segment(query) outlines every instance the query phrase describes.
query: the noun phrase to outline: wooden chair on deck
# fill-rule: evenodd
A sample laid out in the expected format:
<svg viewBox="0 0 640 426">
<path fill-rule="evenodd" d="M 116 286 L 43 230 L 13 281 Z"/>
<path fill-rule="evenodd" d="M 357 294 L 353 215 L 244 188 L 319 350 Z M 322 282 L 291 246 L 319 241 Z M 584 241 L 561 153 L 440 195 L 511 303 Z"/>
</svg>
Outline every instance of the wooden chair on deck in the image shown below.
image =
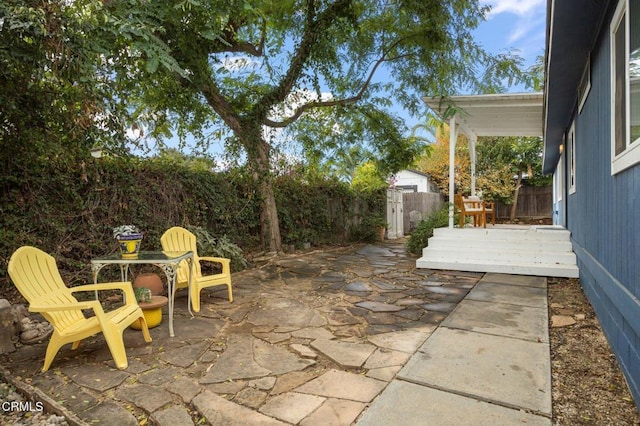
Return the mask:
<svg viewBox="0 0 640 426">
<path fill-rule="evenodd" d="M 464 199 L 461 194 L 455 194 L 454 199 L 454 204 L 459 213 L 459 227 L 464 227 L 466 217 L 473 217 L 474 226 L 478 226 L 482 225 L 486 228 L 486 214 L 483 202 L 479 201 L 472 201 Z"/>
<path fill-rule="evenodd" d="M 465 201 L 470 201 L 482 203 L 484 207 L 485 213 L 485 221 L 486 223 L 486 218 L 487 216 L 491 216 L 492 225 L 495 225 L 495 203 L 493 202 L 489 202 L 481 200 L 481 198 L 477 196 L 470 196 L 465 199 Z M 485 222 L 485 226 L 486 228 L 486 224 Z"/>
</svg>

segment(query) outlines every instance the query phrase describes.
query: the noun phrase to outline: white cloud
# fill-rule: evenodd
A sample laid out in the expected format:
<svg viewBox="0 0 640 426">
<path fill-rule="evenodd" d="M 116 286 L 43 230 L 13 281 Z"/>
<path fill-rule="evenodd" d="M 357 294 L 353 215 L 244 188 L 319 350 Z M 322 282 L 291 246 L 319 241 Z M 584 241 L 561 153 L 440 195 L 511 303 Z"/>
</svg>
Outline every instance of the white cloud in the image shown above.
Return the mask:
<svg viewBox="0 0 640 426">
<path fill-rule="evenodd" d="M 505 47 L 514 48 L 524 57 L 535 57 L 541 54 L 545 41 L 546 13 L 546 0 L 480 0 L 483 6 L 490 6 L 491 10 L 487 17 L 488 25 L 494 27 L 497 32 L 494 38 L 501 39 Z"/>
<path fill-rule="evenodd" d="M 545 15 L 543 14 L 542 16 L 536 15 L 523 19 L 519 19 L 515 22 L 512 31 L 508 34 L 507 40 L 509 44 L 515 43 L 522 40 L 529 41 L 531 40 L 526 40 L 537 35 L 542 35 L 544 41 Z"/>
<path fill-rule="evenodd" d="M 546 0 L 481 0 L 481 4 L 491 6 L 491 10 L 489 16 L 505 13 L 511 13 L 522 17 L 535 14 L 541 10 L 544 15 Z"/>
</svg>

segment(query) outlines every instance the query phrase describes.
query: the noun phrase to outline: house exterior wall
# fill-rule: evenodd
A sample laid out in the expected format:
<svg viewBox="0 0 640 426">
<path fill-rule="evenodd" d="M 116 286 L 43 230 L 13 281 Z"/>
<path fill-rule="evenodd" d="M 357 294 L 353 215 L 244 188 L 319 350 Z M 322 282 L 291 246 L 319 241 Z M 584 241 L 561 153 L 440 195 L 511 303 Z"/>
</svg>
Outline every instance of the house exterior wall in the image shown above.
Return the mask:
<svg viewBox="0 0 640 426">
<path fill-rule="evenodd" d="M 575 122 L 575 193 L 566 192 L 566 226 L 571 231 L 573 247 L 577 256 L 581 283 L 597 315 L 610 344 L 626 377 L 637 404 L 640 405 L 640 264 L 637 257 L 640 252 L 640 163 L 614 175 L 611 172 L 611 128 L 612 124 L 611 115 L 612 96 L 611 91 L 611 56 L 609 27 L 617 2 L 613 0 L 591 55 L 591 89 L 580 113 L 577 108 L 572 113 L 573 121 L 567 124 L 565 136 L 566 141 L 571 127 Z M 569 182 L 570 175 L 569 155 L 564 155 L 565 182 Z"/>
<path fill-rule="evenodd" d="M 432 192 L 431 189 L 430 180 L 428 176 L 417 173 L 407 170 L 403 170 L 398 172 L 395 176 L 396 180 L 395 183 L 395 187 L 403 189 L 406 192 L 423 192 L 427 193 Z"/>
</svg>

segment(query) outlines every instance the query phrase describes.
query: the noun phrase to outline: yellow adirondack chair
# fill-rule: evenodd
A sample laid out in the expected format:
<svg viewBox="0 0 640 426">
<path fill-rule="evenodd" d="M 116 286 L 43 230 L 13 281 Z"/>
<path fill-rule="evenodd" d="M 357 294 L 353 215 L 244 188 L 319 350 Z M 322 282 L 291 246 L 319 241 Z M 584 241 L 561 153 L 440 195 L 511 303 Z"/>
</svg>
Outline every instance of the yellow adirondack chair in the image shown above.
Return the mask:
<svg viewBox="0 0 640 426">
<path fill-rule="evenodd" d="M 161 238 L 161 242 L 163 250 L 176 252 L 191 251 L 194 253 L 192 286 L 190 290 L 190 295 L 193 312 L 200 312 L 200 294 L 202 289 L 213 286 L 226 285 L 228 290 L 228 297 L 230 302 L 233 302 L 230 268 L 230 259 L 218 257 L 199 257 L 197 253 L 196 235 L 181 227 L 172 227 L 165 232 Z M 176 279 L 176 288 L 183 288 L 188 287 L 189 267 L 187 262 L 183 261 L 179 267 Z M 220 263 L 222 267 L 222 272 L 217 274 L 207 275 L 202 276 L 201 261 L 213 262 Z"/>
<path fill-rule="evenodd" d="M 102 332 L 117 368 L 125 369 L 128 365 L 122 333 L 131 323 L 138 322 L 146 342 L 152 342 L 142 310 L 138 307 L 131 284 L 124 282 L 105 283 L 79 286 L 70 288 L 65 285 L 60 275 L 54 258 L 36 247 L 24 246 L 15 251 L 10 260 L 8 267 L 8 273 L 17 288 L 29 304 L 29 312 L 39 312 L 54 328 L 47 348 L 42 372 L 47 371 L 60 348 L 67 343 L 72 343 L 72 350 L 77 349 L 81 341 L 86 338 Z M 77 292 L 109 290 L 119 289 L 124 292 L 126 304 L 106 313 L 98 300 L 78 301 L 72 294 Z M 87 318 L 83 313 L 84 309 L 92 309 L 95 316 Z"/>
</svg>

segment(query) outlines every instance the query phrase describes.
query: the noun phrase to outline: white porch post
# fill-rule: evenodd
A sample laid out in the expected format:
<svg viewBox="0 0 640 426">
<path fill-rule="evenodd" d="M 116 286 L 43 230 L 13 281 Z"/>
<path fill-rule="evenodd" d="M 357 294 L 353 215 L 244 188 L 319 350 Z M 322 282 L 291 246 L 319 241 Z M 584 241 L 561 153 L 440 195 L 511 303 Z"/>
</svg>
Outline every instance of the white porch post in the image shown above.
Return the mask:
<svg viewBox="0 0 640 426">
<path fill-rule="evenodd" d="M 449 170 L 449 228 L 453 230 L 454 222 L 454 209 L 455 185 L 455 147 L 457 139 L 457 133 L 456 120 L 455 116 L 450 119 L 450 123 L 449 128 L 450 132 L 449 143 L 449 153 L 450 157 Z"/>
<path fill-rule="evenodd" d="M 470 155 L 471 177 L 471 195 L 474 196 L 476 195 L 476 162 L 477 154 L 476 156 L 477 135 L 473 134 L 469 136 L 469 151 Z"/>
</svg>

